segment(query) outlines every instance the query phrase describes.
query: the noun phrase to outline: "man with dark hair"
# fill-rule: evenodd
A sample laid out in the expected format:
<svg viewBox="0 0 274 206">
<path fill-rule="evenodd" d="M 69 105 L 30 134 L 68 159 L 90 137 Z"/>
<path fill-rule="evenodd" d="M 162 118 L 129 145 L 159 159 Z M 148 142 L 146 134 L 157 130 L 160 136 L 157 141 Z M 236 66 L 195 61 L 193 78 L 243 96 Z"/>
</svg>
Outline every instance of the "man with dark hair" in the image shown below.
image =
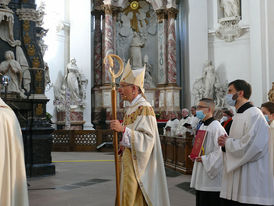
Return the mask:
<svg viewBox="0 0 274 206">
<path fill-rule="evenodd" d="M 274 205 L 274 189 L 272 173 L 269 163 L 270 159 L 268 147 L 269 137 L 268 125 L 262 113 L 258 108 L 253 106 L 249 101 L 249 97 L 251 96 L 251 88 L 250 84 L 243 80 L 235 80 L 229 84 L 228 91 L 226 98 L 227 103 L 231 106 L 235 106 L 237 113 L 234 115 L 232 124 L 230 130 L 229 136 L 219 136 L 218 141 L 219 145 L 222 146 L 223 154 L 224 166 L 221 192 L 220 197 L 225 199 L 224 204 L 229 206 L 240 205 Z"/>
<path fill-rule="evenodd" d="M 199 157 L 195 159 L 191 180 L 191 184 L 190 187 L 195 188 L 196 192 L 196 206 L 219 206 L 222 204 L 220 198 L 219 198 L 221 186 L 222 164 L 222 158 L 221 149 L 217 142 L 218 137 L 226 134 L 224 129 L 219 122 L 213 118 L 213 116 L 215 105 L 213 99 L 203 98 L 198 103 L 196 115 L 203 122 L 198 130 L 206 130 L 207 132 L 204 142 L 203 146 L 204 150 L 203 154 Z"/>
</svg>

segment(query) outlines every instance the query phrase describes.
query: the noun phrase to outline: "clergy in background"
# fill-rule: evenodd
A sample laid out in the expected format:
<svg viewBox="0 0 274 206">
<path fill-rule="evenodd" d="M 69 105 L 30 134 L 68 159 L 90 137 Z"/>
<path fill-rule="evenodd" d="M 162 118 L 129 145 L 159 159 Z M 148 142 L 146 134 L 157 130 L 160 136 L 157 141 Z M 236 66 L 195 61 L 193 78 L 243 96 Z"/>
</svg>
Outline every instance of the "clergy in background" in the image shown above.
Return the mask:
<svg viewBox="0 0 274 206">
<path fill-rule="evenodd" d="M 230 129 L 229 136 L 220 136 L 218 140 L 219 145 L 222 146 L 223 154 L 224 166 L 221 192 L 220 196 L 225 199 L 225 205 L 274 205 L 273 170 L 271 172 L 269 146 L 269 126 L 263 114 L 258 108 L 253 106 L 249 100 L 251 93 L 251 85 L 243 80 L 236 80 L 230 83 L 229 82 L 228 93 L 225 99 L 230 106 L 235 106 L 236 110 L 236 114 L 234 114 L 233 121 Z"/>
<path fill-rule="evenodd" d="M 0 99 L 0 158 L 1 156 L 0 165 L 0 206 L 29 206 L 25 168 L 24 157 L 24 149 L 22 135 L 20 126 L 16 116 L 11 108 Z"/>
<path fill-rule="evenodd" d="M 192 173 L 191 182 L 190 187 L 195 188 L 196 192 L 196 206 L 218 206 L 222 205 L 222 201 L 219 196 L 221 187 L 222 163 L 222 154 L 220 146 L 218 144 L 218 137 L 222 135 L 226 135 L 225 129 L 222 126 L 219 121 L 215 120 L 213 116 L 215 105 L 214 101 L 212 99 L 204 98 L 199 101 L 197 106 L 196 117 L 203 121 L 199 129 L 207 131 L 203 146 L 204 150 L 203 154 L 199 157 L 194 160 L 194 165 Z"/>
<path fill-rule="evenodd" d="M 129 105 L 126 110 L 122 125 L 118 120 L 112 120 L 110 125 L 112 129 L 118 132 L 123 132 L 122 140 L 120 143 L 122 152 L 121 179 L 121 205 L 124 206 L 168 206 L 170 205 L 166 179 L 159 135 L 155 115 L 153 109 L 150 104 L 144 97 L 144 90 L 143 86 L 144 82 L 145 68 L 132 70 L 128 61 L 122 77 L 121 76 L 119 91 L 122 99 L 129 102 Z"/>
</svg>

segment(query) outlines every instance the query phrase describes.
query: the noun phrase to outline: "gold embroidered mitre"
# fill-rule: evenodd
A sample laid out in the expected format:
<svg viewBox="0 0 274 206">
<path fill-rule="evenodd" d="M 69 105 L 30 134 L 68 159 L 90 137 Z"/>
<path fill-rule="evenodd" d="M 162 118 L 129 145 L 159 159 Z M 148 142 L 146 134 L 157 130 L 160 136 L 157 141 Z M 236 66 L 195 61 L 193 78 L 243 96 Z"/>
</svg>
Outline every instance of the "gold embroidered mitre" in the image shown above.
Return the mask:
<svg viewBox="0 0 274 206">
<path fill-rule="evenodd" d="M 144 95 L 144 93 L 145 91 L 143 86 L 144 84 L 144 79 L 146 66 L 145 66 L 142 68 L 132 70 L 130 64 L 130 62 L 129 59 L 124 70 L 123 74 L 121 78 L 120 83 L 124 83 L 131 84 L 138 86 L 141 90 Z"/>
</svg>

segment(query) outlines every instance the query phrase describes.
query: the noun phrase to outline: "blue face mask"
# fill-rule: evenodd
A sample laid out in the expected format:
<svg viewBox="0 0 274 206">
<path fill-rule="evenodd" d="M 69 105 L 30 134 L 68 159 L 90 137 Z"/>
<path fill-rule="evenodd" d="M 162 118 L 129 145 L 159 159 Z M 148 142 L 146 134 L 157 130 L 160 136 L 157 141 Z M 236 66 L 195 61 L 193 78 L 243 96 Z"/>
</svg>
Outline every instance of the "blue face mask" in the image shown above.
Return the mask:
<svg viewBox="0 0 274 206">
<path fill-rule="evenodd" d="M 232 94 L 226 94 L 225 99 L 227 104 L 231 106 L 235 106 L 237 98 L 237 94 L 235 99 L 235 96 Z"/>
<path fill-rule="evenodd" d="M 197 112 L 196 110 L 196 117 L 202 120 L 205 118 L 205 115 L 202 110 L 198 110 Z"/>
<path fill-rule="evenodd" d="M 270 121 L 268 115 L 264 115 L 265 118 L 268 123 Z"/>
</svg>

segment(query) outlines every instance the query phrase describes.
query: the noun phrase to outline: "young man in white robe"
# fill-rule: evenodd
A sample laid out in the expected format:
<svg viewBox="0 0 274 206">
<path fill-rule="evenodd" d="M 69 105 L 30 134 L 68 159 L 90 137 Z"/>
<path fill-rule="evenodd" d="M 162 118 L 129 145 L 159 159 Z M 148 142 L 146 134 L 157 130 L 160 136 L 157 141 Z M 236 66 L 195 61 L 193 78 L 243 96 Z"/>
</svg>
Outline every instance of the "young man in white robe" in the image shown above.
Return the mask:
<svg viewBox="0 0 274 206">
<path fill-rule="evenodd" d="M 233 117 L 233 121 L 230 129 L 229 136 L 220 136 L 218 140 L 219 145 L 222 146 L 223 154 L 224 166 L 221 192 L 220 197 L 224 199 L 224 205 L 274 205 L 273 171 L 271 171 L 269 149 L 269 127 L 262 113 L 258 108 L 253 106 L 249 101 L 251 94 L 251 85 L 243 80 L 236 80 L 230 83 L 229 82 L 228 93 L 225 99 L 230 106 L 235 106 L 237 112 Z"/>
<path fill-rule="evenodd" d="M 131 70 L 129 62 L 128 62 L 120 82 L 119 92 L 122 99 L 129 102 L 122 125 L 118 120 L 111 120 L 110 128 L 118 132 L 123 132 L 122 142 L 120 143 L 122 152 L 121 179 L 121 206 L 168 206 L 170 205 L 163 159 L 159 135 L 155 115 L 153 109 L 144 97 L 144 91 L 143 87 L 145 71 L 146 68 Z"/>
<path fill-rule="evenodd" d="M 204 150 L 204 154 L 194 160 L 194 166 L 193 168 L 190 187 L 195 188 L 196 192 L 196 206 L 219 206 L 223 204 L 220 198 L 219 198 L 221 186 L 222 164 L 222 155 L 221 148 L 218 144 L 217 140 L 220 135 L 224 135 L 226 134 L 225 130 L 219 122 L 213 118 L 213 116 L 215 105 L 213 99 L 203 98 L 198 103 L 196 115 L 203 122 L 198 130 L 206 130 L 207 134 L 205 138 L 203 146 Z"/>
<path fill-rule="evenodd" d="M 20 126 L 16 116 L 11 108 L 0 98 L 0 159 L 0 206 L 29 206 L 28 196 L 26 176 L 24 158 L 24 149 L 22 135 Z"/>
</svg>

